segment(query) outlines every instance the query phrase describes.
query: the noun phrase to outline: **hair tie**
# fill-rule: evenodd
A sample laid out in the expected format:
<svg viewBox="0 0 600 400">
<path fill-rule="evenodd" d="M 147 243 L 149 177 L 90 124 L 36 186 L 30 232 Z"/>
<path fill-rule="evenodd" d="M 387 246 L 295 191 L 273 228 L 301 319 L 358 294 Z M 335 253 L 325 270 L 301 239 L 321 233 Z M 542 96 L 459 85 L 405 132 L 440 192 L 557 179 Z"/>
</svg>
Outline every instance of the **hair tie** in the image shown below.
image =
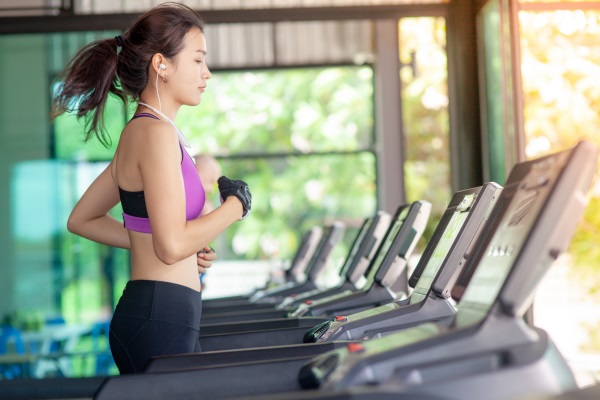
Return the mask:
<svg viewBox="0 0 600 400">
<path fill-rule="evenodd" d="M 117 47 L 121 47 L 121 48 L 125 46 L 125 42 L 124 38 L 120 35 L 116 36 L 115 35 L 116 44 L 117 42 Z"/>
</svg>

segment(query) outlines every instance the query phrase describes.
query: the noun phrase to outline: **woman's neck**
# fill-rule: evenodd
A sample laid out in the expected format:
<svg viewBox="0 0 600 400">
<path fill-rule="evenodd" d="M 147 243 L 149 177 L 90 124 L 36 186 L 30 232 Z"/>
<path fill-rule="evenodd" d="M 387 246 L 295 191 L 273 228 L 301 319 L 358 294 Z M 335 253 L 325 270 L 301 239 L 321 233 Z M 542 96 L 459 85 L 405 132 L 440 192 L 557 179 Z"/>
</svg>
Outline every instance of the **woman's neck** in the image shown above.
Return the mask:
<svg viewBox="0 0 600 400">
<path fill-rule="evenodd" d="M 162 119 L 167 119 L 174 123 L 177 114 L 177 110 L 173 111 L 169 111 L 168 108 L 164 107 L 159 108 L 159 106 L 150 102 L 145 101 L 141 99 L 138 102 L 138 107 L 136 112 L 148 112 L 158 114 L 157 116 Z"/>
<path fill-rule="evenodd" d="M 143 92 L 141 95 L 138 103 L 144 103 L 150 106 L 159 111 L 165 116 L 173 121 L 175 121 L 178 111 L 181 105 L 174 102 L 170 99 L 161 97 L 160 102 L 157 96 L 152 94 L 152 91 L 149 91 L 145 93 Z M 149 111 L 149 108 L 144 105 L 140 104 L 138 107 L 138 111 Z"/>
<path fill-rule="evenodd" d="M 161 119 L 166 120 L 174 127 L 177 132 L 180 142 L 184 147 L 191 148 L 191 146 L 183 134 L 176 125 L 173 119 L 162 112 L 162 110 L 157 109 L 153 106 L 144 102 L 141 100 L 138 101 L 139 107 L 138 105 L 138 110 L 146 108 L 156 114 Z"/>
</svg>

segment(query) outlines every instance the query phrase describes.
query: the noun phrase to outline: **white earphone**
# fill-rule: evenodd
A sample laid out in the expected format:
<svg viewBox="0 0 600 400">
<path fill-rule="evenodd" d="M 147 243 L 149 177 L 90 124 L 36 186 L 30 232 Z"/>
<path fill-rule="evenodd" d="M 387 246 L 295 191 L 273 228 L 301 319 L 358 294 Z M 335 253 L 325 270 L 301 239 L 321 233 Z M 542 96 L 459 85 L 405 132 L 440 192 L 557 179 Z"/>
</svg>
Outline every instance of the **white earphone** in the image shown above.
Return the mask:
<svg viewBox="0 0 600 400">
<path fill-rule="evenodd" d="M 155 85 L 156 87 L 156 94 L 158 99 L 159 107 L 159 111 L 163 110 L 162 109 L 162 107 L 158 89 L 158 80 L 159 74 L 157 70 L 156 81 Z M 161 70 L 165 71 L 166 69 L 166 65 L 162 63 L 160 63 L 159 66 L 159 70 Z"/>
</svg>

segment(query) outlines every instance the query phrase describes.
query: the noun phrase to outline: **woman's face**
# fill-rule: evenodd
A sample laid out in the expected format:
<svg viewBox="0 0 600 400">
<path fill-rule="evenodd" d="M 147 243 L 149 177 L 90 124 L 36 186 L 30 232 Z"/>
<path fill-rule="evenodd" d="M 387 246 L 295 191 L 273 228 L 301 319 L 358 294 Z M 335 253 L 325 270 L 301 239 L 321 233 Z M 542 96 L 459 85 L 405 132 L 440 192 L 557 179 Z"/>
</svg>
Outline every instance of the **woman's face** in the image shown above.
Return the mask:
<svg viewBox="0 0 600 400">
<path fill-rule="evenodd" d="M 184 48 L 174 57 L 173 62 L 166 70 L 168 81 L 165 85 L 178 103 L 193 106 L 198 105 L 201 100 L 201 95 L 204 91 L 207 85 L 207 81 L 212 76 L 206 64 L 206 41 L 202 32 L 198 28 L 193 28 L 184 36 Z"/>
</svg>

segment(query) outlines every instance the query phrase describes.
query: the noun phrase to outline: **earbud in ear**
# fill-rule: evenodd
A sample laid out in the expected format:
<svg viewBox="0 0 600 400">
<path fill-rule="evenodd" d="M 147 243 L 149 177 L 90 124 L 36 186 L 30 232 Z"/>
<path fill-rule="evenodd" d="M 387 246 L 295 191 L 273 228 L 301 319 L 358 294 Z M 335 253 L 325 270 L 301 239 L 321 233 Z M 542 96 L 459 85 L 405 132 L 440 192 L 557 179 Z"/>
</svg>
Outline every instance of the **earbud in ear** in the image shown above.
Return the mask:
<svg viewBox="0 0 600 400">
<path fill-rule="evenodd" d="M 166 70 L 166 65 L 161 63 L 159 66 L 159 69 Z"/>
</svg>

